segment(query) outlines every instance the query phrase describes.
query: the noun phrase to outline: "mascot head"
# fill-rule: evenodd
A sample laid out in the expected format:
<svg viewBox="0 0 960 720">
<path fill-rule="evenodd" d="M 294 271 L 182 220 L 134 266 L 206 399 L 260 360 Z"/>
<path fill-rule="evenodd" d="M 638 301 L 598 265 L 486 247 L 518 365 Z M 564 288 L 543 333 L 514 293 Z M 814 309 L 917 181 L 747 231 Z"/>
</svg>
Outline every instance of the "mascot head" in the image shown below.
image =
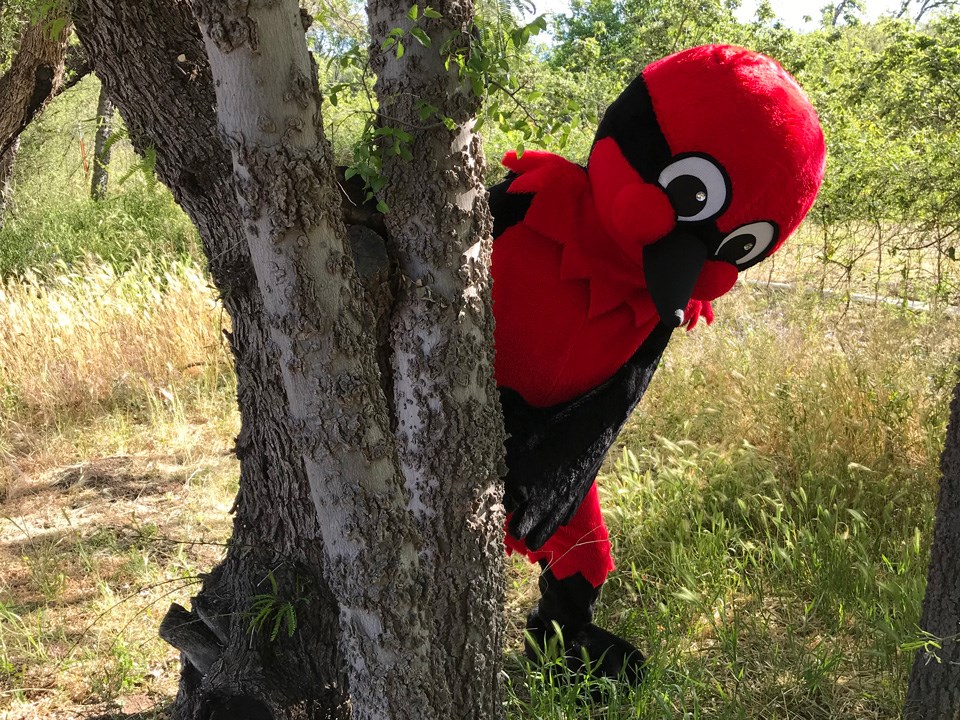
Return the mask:
<svg viewBox="0 0 960 720">
<path fill-rule="evenodd" d="M 646 283 L 661 319 L 667 324 L 680 325 L 689 300 L 709 302 L 732 288 L 738 273 L 770 256 L 800 224 L 813 202 L 824 177 L 826 149 L 817 114 L 797 83 L 776 61 L 753 51 L 729 45 L 707 45 L 680 52 L 650 64 L 609 107 L 598 130 L 587 168 L 601 222 L 622 249 L 643 264 Z"/>
</svg>

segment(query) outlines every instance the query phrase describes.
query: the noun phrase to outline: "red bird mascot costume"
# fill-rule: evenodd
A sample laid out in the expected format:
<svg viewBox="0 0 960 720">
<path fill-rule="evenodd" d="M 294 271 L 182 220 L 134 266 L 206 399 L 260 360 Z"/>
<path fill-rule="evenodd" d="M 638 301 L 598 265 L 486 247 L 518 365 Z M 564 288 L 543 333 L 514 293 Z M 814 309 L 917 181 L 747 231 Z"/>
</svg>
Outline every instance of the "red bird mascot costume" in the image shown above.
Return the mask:
<svg viewBox="0 0 960 720">
<path fill-rule="evenodd" d="M 649 383 L 673 329 L 714 319 L 710 302 L 732 289 L 739 272 L 769 257 L 798 226 L 815 199 L 825 168 L 825 145 L 816 112 L 792 77 L 776 61 L 743 48 L 715 45 L 689 49 L 650 64 L 610 106 L 600 124 L 586 169 L 547 152 L 508 153 L 502 163 L 512 172 L 489 192 L 495 238 L 492 262 L 496 360 L 495 371 L 507 428 L 507 548 L 541 564 L 541 599 L 526 625 L 538 644 L 562 629 L 568 665 L 578 667 L 584 654 L 597 664 L 593 671 L 640 682 L 644 658 L 632 644 L 591 624 L 594 603 L 613 564 L 594 480 L 602 460 Z"/>
</svg>

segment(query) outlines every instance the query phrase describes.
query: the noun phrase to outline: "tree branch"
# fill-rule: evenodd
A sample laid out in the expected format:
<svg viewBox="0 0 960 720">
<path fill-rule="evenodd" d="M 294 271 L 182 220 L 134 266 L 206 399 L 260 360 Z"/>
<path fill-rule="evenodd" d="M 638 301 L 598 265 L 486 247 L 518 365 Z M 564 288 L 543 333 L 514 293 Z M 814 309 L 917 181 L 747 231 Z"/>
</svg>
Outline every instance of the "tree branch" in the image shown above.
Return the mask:
<svg viewBox="0 0 960 720">
<path fill-rule="evenodd" d="M 18 49 L 9 69 L 0 79 L 0 156 L 4 155 L 32 120 L 59 89 L 63 81 L 65 48 L 72 27 L 64 27 L 56 37 L 51 37 L 48 23 L 40 22 L 27 28 L 21 38 Z"/>
</svg>

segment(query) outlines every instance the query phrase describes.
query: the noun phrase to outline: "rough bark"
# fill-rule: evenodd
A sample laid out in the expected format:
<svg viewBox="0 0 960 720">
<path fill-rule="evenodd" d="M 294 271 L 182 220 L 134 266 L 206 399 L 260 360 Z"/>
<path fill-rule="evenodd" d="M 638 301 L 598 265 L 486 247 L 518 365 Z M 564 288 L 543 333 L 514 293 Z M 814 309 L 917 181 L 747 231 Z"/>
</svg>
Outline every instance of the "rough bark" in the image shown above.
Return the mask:
<svg viewBox="0 0 960 720">
<path fill-rule="evenodd" d="M 177 718 L 248 717 L 299 718 L 348 717 L 347 690 L 337 641 L 338 609 L 321 572 L 322 533 L 297 448 L 299 436 L 286 409 L 286 394 L 244 234 L 230 152 L 217 127 L 215 96 L 202 39 L 187 4 L 178 0 L 76 0 L 73 13 L 78 34 L 97 73 L 123 117 L 135 147 L 156 149 L 156 172 L 197 225 L 221 299 L 233 322 L 228 338 L 235 358 L 241 429 L 235 445 L 240 462 L 240 488 L 234 507 L 234 532 L 225 560 L 206 577 L 186 617 L 174 611 L 167 629 L 187 651 L 174 713 Z M 269 575 L 277 582 L 277 602 L 291 602 L 296 612 L 296 629 L 292 637 L 282 631 L 272 643 L 266 633 L 251 632 L 249 611 L 256 596 L 271 593 Z M 188 659 L 211 651 L 220 658 L 203 672 Z M 191 627 L 204 629 L 187 637 Z"/>
<path fill-rule="evenodd" d="M 293 424 L 300 430 L 299 444 L 323 533 L 326 576 L 340 606 L 340 643 L 347 665 L 353 718 L 437 717 L 423 700 L 423 681 L 427 679 L 425 609 L 419 593 L 428 579 L 420 572 L 418 535 L 406 508 L 407 502 L 398 468 L 385 397 L 380 387 L 372 325 L 344 240 L 331 151 L 322 134 L 320 99 L 296 0 L 226 8 L 219 0 L 194 0 L 214 78 L 221 126 L 231 146 L 245 232 L 274 343 L 278 347 Z"/>
<path fill-rule="evenodd" d="M 236 444 L 242 470 L 228 557 L 206 579 L 190 610 L 172 607 L 161 632 L 182 650 L 183 670 L 175 715 L 182 718 L 459 717 L 495 718 L 503 714 L 496 700 L 502 519 L 495 470 L 502 446 L 490 360 L 490 310 L 484 265 L 489 255 L 489 217 L 484 205 L 478 147 L 468 131 L 436 136 L 428 157 L 445 159 L 415 183 L 422 189 L 447 170 L 448 182 L 416 207 L 427 212 L 422 236 L 413 237 L 411 216 L 393 252 L 413 284 L 390 320 L 395 347 L 373 352 L 371 305 L 391 298 L 381 287 L 362 295 L 343 245 L 328 151 L 320 133 L 319 100 L 292 0 L 252 3 L 196 2 L 205 45 L 184 0 L 76 0 L 74 19 L 91 62 L 128 126 L 134 145 L 156 149 L 157 172 L 200 229 L 213 278 L 232 318 L 242 429 Z M 252 599 L 267 592 L 296 607 L 297 631 L 270 640 L 249 630 Z M 399 390 L 377 368 L 376 357 L 393 358 Z M 433 452 L 439 456 L 418 464 L 413 451 Z M 442 252 L 426 247 L 437 240 L 448 244 Z M 219 84 L 215 95 L 207 51 Z M 446 560 L 460 564 L 454 572 L 444 570 Z M 454 113 L 466 123 L 468 105 Z M 395 401 L 402 418 L 388 417 Z M 430 447 L 415 432 L 429 433 Z M 271 593 L 268 573 L 279 587 Z"/>
<path fill-rule="evenodd" d="M 401 467 L 424 542 L 421 558 L 432 579 L 427 600 L 429 607 L 452 608 L 464 605 L 466 621 L 439 613 L 433 614 L 430 693 L 432 706 L 446 709 L 446 717 L 489 719 L 504 716 L 498 690 L 502 636 L 502 558 L 503 514 L 498 474 L 504 436 L 492 366 L 492 319 L 488 270 L 492 246 L 490 217 L 483 183 L 484 167 L 480 138 L 472 130 L 478 100 L 458 77 L 455 61 L 445 68 L 447 55 L 466 51 L 473 23 L 473 0 L 450 0 L 430 4 L 442 17 L 431 20 L 421 15 L 417 27 L 430 36 L 429 48 L 405 34 L 403 56 L 383 44 L 393 28 L 411 29 L 410 0 L 369 0 L 368 13 L 381 124 L 411 133 L 410 159 L 385 151 L 382 169 L 387 182 L 381 197 L 391 208 L 386 217 L 392 252 L 402 273 L 400 294 L 391 323 L 393 393 Z M 426 103 L 438 108 L 435 116 L 422 120 L 420 110 Z M 448 117 L 451 127 L 438 120 Z"/>
<path fill-rule="evenodd" d="M 935 653 L 924 650 L 918 651 L 912 669 L 904 715 L 909 720 L 960 720 L 960 383 L 954 392 L 944 449 L 941 460 L 941 480 L 926 591 L 920 625 L 923 630 L 938 639 L 941 646 Z"/>
<path fill-rule="evenodd" d="M 97 115 L 97 124 L 93 162 L 91 186 L 91 199 L 98 201 L 105 199 L 108 187 L 111 150 L 109 139 L 113 125 L 114 106 L 105 89 L 101 86 L 98 102 Z"/>
<path fill-rule="evenodd" d="M 66 26 L 57 36 L 52 37 L 48 22 L 40 22 L 27 27 L 22 36 L 16 53 L 7 72 L 0 79 L 0 156 L 4 155 L 31 121 L 41 110 L 62 84 L 64 75 L 64 59 L 70 28 Z"/>
<path fill-rule="evenodd" d="M 12 197 L 13 186 L 12 184 L 13 172 L 16 158 L 19 147 L 19 139 L 18 139 L 10 145 L 4 153 L 0 154 L 0 229 L 4 227 L 5 218 L 8 211 Z"/>
</svg>

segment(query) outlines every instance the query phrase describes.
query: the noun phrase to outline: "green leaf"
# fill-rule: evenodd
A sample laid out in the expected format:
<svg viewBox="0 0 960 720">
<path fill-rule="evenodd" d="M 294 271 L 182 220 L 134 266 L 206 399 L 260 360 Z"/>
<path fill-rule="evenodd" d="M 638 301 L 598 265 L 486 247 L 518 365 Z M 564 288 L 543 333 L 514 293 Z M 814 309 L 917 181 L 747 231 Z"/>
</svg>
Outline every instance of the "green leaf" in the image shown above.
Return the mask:
<svg viewBox="0 0 960 720">
<path fill-rule="evenodd" d="M 404 53 L 404 46 L 402 42 L 398 40 L 396 44 L 396 58 L 399 59 L 403 57 Z"/>
<path fill-rule="evenodd" d="M 421 121 L 425 121 L 435 113 L 437 112 L 438 108 L 432 104 L 421 101 L 418 106 L 418 113 Z"/>
<path fill-rule="evenodd" d="M 270 640 L 271 642 L 275 641 L 284 618 L 284 609 L 282 609 L 276 613 L 274 620 L 273 625 L 270 636 Z"/>
<path fill-rule="evenodd" d="M 386 203 L 382 201 L 378 201 L 376 208 L 380 213 L 385 214 L 389 213 L 389 207 Z"/>
<path fill-rule="evenodd" d="M 439 19 L 442 17 L 441 13 L 428 6 L 424 10 L 424 17 L 431 19 Z"/>
<path fill-rule="evenodd" d="M 51 20 L 49 27 L 49 35 L 51 39 L 58 39 L 64 28 L 65 28 L 68 22 L 68 17 L 59 17 Z"/>
<path fill-rule="evenodd" d="M 413 4 L 409 10 L 407 15 L 411 20 L 416 21 L 418 17 L 419 13 L 418 4 Z"/>
<path fill-rule="evenodd" d="M 423 46 L 427 47 L 431 47 L 432 43 L 430 38 L 423 29 L 419 28 L 413 28 L 410 32 L 411 35 L 420 42 Z"/>
</svg>

